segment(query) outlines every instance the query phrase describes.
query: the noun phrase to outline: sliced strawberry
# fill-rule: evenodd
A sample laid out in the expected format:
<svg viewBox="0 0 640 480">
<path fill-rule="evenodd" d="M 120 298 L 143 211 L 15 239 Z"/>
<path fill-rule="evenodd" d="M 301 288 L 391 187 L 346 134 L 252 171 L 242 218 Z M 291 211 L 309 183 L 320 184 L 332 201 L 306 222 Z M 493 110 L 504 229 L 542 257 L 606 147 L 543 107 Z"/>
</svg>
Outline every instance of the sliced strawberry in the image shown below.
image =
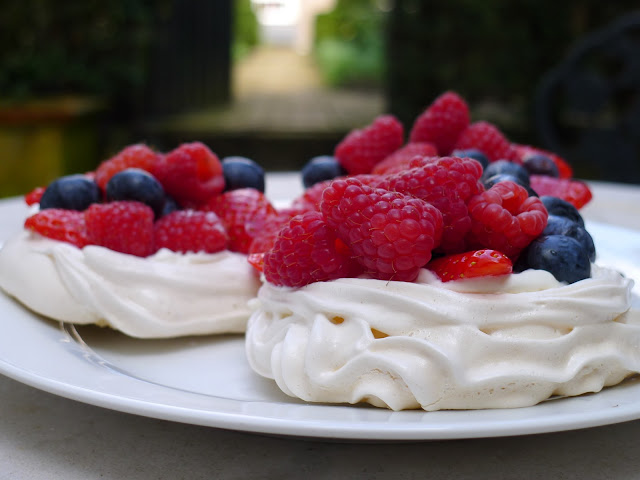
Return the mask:
<svg viewBox="0 0 640 480">
<path fill-rule="evenodd" d="M 510 274 L 513 268 L 511 260 L 507 256 L 496 250 L 482 249 L 438 258 L 431 261 L 426 267 L 440 277 L 443 282 L 464 279 L 488 276 L 496 276 Z"/>
<path fill-rule="evenodd" d="M 562 178 L 558 178 L 542 175 L 530 175 L 530 187 L 540 196 L 552 196 L 560 198 L 572 204 L 578 209 L 582 208 L 585 205 L 592 199 L 592 194 L 588 185 L 581 181 Z"/>
<path fill-rule="evenodd" d="M 81 248 L 88 244 L 85 221 L 83 212 L 72 210 L 51 208 L 43 210 L 27 218 L 24 225 L 26 229 L 36 232 L 48 238 L 68 243 Z"/>
<path fill-rule="evenodd" d="M 46 189 L 45 187 L 36 187 L 25 195 L 24 198 L 25 203 L 30 206 L 39 203 L 41 198 L 44 193 Z"/>
</svg>

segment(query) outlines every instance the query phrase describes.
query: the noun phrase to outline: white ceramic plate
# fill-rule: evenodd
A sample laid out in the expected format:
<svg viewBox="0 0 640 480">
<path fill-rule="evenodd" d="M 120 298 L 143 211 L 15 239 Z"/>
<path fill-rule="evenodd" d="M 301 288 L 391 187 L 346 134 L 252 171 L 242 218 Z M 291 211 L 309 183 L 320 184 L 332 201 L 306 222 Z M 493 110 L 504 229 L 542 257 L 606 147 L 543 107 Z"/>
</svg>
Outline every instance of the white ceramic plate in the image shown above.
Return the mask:
<svg viewBox="0 0 640 480">
<path fill-rule="evenodd" d="M 174 421 L 244 431 L 299 437 L 388 441 L 446 439 L 517 435 L 577 429 L 626 421 L 640 418 L 640 380 L 632 379 L 596 394 L 550 400 L 529 408 L 496 410 L 428 412 L 418 411 L 394 412 L 373 407 L 307 404 L 288 397 L 279 391 L 273 382 L 259 377 L 251 371 L 244 357 L 243 337 L 239 335 L 158 340 L 136 340 L 109 330 L 92 327 L 75 328 L 39 317 L 4 295 L 0 295 L 0 373 L 40 389 L 83 402 L 125 412 Z M 599 249 L 599 262 L 616 267 L 632 277 L 640 279 L 640 232 L 593 223 L 588 226 Z M 25 210 L 20 201 L 0 201 L 0 241 L 20 227 Z"/>
</svg>

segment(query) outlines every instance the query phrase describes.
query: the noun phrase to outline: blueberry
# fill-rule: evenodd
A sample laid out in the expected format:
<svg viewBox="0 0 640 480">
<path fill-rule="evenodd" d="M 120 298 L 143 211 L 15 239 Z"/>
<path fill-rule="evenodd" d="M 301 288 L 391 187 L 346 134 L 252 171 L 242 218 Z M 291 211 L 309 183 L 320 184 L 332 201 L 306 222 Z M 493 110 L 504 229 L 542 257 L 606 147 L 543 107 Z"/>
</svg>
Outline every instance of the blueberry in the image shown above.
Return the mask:
<svg viewBox="0 0 640 480">
<path fill-rule="evenodd" d="M 578 223 L 567 218 L 554 215 L 549 215 L 546 227 L 542 233 L 542 235 L 563 235 L 571 237 L 577 240 L 583 247 L 587 253 L 591 262 L 595 261 L 596 252 L 594 243 L 592 238 L 585 228 L 579 225 Z"/>
<path fill-rule="evenodd" d="M 180 210 L 180 206 L 178 204 L 175 200 L 175 199 L 168 195 L 165 195 L 165 199 L 163 208 L 160 216 L 164 216 L 175 211 Z"/>
<path fill-rule="evenodd" d="M 541 196 L 540 198 L 550 215 L 554 215 L 567 218 L 577 223 L 584 228 L 584 221 L 576 207 L 572 204 L 560 198 L 551 196 Z"/>
<path fill-rule="evenodd" d="M 550 271 L 558 281 L 572 283 L 591 277 L 591 265 L 588 254 L 577 240 L 571 237 L 563 235 L 542 235 L 533 241 L 521 255 L 520 263 L 524 262 L 530 268 Z"/>
<path fill-rule="evenodd" d="M 265 173 L 262 167 L 254 161 L 248 158 L 237 156 L 223 158 L 222 164 L 225 183 L 225 191 L 234 190 L 244 188 L 253 188 L 263 193 L 265 190 Z"/>
<path fill-rule="evenodd" d="M 326 180 L 330 180 L 340 176 L 346 175 L 346 171 L 344 169 L 338 162 L 336 158 L 332 156 L 324 155 L 326 156 L 318 156 L 314 157 L 307 162 L 302 169 L 302 179 L 304 187 L 308 188 L 315 184 Z"/>
<path fill-rule="evenodd" d="M 483 180 L 488 179 L 498 174 L 506 174 L 514 176 L 520 179 L 519 184 L 528 186 L 530 182 L 529 179 L 529 174 L 527 170 L 519 164 L 505 160 L 499 160 L 489 164 L 484 171 L 483 176 Z"/>
<path fill-rule="evenodd" d="M 108 201 L 122 201 L 126 200 L 137 201 L 145 204 L 152 208 L 156 217 L 161 217 L 165 202 L 165 193 L 163 188 L 156 178 L 149 173 L 141 169 L 131 168 L 116 173 L 108 182 L 106 186 L 106 197 Z"/>
<path fill-rule="evenodd" d="M 41 198 L 40 205 L 40 209 L 57 208 L 82 211 L 89 207 L 93 203 L 98 203 L 101 199 L 101 193 L 97 184 L 92 180 L 81 174 L 75 174 L 58 178 L 49 184 Z"/>
<path fill-rule="evenodd" d="M 489 160 L 487 156 L 481 151 L 477 149 L 469 149 L 467 150 L 455 150 L 452 152 L 452 156 L 462 158 L 471 158 L 477 160 L 482 166 L 485 170 L 489 164 Z"/>
<path fill-rule="evenodd" d="M 527 157 L 523 162 L 523 167 L 531 174 L 545 175 L 557 178 L 559 177 L 559 171 L 556 164 L 552 159 L 545 155 L 539 154 L 534 154 Z"/>
<path fill-rule="evenodd" d="M 489 178 L 483 180 L 483 184 L 487 190 L 496 184 L 502 182 L 507 181 L 511 181 L 525 188 L 530 196 L 538 196 L 538 194 L 532 189 L 528 183 L 523 183 L 521 178 L 515 176 L 510 174 L 497 174 Z"/>
</svg>

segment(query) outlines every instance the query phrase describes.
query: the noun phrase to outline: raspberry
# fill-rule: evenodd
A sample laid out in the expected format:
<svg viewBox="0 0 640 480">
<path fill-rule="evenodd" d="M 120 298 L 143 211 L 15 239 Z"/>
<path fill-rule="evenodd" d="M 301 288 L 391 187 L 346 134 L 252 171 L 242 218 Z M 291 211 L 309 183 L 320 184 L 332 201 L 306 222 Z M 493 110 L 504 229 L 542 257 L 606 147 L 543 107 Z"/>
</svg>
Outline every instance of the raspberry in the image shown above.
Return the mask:
<svg viewBox="0 0 640 480">
<path fill-rule="evenodd" d="M 437 150 L 434 144 L 425 142 L 414 142 L 406 145 L 388 156 L 373 168 L 372 173 L 377 174 L 389 174 L 399 172 L 408 168 L 410 162 L 415 156 L 429 157 L 433 157 L 437 156 Z"/>
<path fill-rule="evenodd" d="M 104 191 L 108 182 L 112 176 L 119 172 L 129 168 L 137 168 L 151 172 L 155 163 L 160 156 L 145 144 L 135 144 L 126 147 L 114 156 L 109 159 L 102 162 L 98 167 L 95 173 L 95 181 L 102 190 Z"/>
<path fill-rule="evenodd" d="M 557 178 L 541 175 L 530 175 L 530 184 L 532 189 L 541 196 L 552 196 L 560 198 L 572 204 L 578 209 L 582 208 L 585 205 L 592 199 L 592 194 L 587 184 L 581 181 L 562 178 Z"/>
<path fill-rule="evenodd" d="M 194 142 L 183 144 L 158 160 L 155 165 L 152 173 L 162 185 L 168 194 L 184 207 L 195 207 L 205 204 L 208 200 L 222 192 L 225 186 L 222 165 L 218 158 L 207 146 L 200 142 Z"/>
<path fill-rule="evenodd" d="M 446 92 L 437 98 L 416 120 L 410 133 L 410 142 L 430 142 L 434 144 L 441 156 L 450 154 L 460 134 L 470 124 L 470 116 L 468 106 L 460 96 L 453 92 Z"/>
<path fill-rule="evenodd" d="M 27 218 L 24 225 L 28 229 L 38 233 L 48 238 L 68 243 L 81 248 L 88 244 L 85 221 L 83 212 L 72 210 L 51 208 L 41 211 Z"/>
<path fill-rule="evenodd" d="M 540 199 L 536 197 L 529 197 L 526 189 L 510 181 L 505 181 L 496 184 L 487 191 L 471 198 L 467 204 L 473 227 L 467 236 L 468 243 L 474 248 L 485 248 L 498 250 L 508 256 L 513 258 L 544 230 L 548 215 L 546 209 Z"/>
<path fill-rule="evenodd" d="M 252 188 L 245 188 L 226 192 L 212 199 L 203 209 L 215 212 L 221 219 L 227 232 L 229 250 L 242 253 L 248 253 L 251 243 L 271 217 L 276 215 L 276 211 L 263 193 Z"/>
<path fill-rule="evenodd" d="M 291 208 L 298 211 L 299 213 L 303 213 L 307 211 L 319 211 L 319 208 L 322 197 L 322 192 L 332 183 L 333 179 L 319 182 L 306 189 L 301 195 L 292 201 Z"/>
<path fill-rule="evenodd" d="M 337 146 L 335 150 L 335 157 L 347 172 L 352 175 L 370 173 L 375 165 L 404 144 L 404 134 L 402 125 L 393 115 L 383 115 L 376 118 L 372 124 L 363 129 L 351 131 Z"/>
<path fill-rule="evenodd" d="M 527 145 L 512 144 L 513 149 L 518 163 L 524 163 L 524 160 L 529 156 L 536 154 L 544 155 L 550 158 L 555 164 L 559 172 L 560 178 L 571 178 L 573 175 L 573 170 L 566 160 L 559 156 L 549 151 Z"/>
<path fill-rule="evenodd" d="M 117 201 L 108 203 L 91 205 L 84 213 L 87 230 L 87 236 L 90 244 L 97 245 L 119 252 L 137 256 L 145 257 L 154 253 L 154 214 L 152 209 L 146 205 L 133 201 Z"/>
<path fill-rule="evenodd" d="M 36 187 L 25 195 L 24 198 L 25 203 L 30 206 L 39 203 L 46 189 L 45 187 Z"/>
<path fill-rule="evenodd" d="M 250 245 L 249 254 L 256 254 L 266 252 L 272 248 L 275 242 L 277 235 L 284 225 L 288 223 L 293 217 L 299 214 L 307 213 L 307 211 L 298 212 L 293 210 L 283 210 L 269 217 L 261 229 L 257 232 Z M 317 210 L 307 210 L 310 211 L 319 211 Z"/>
<path fill-rule="evenodd" d="M 484 249 L 441 257 L 433 260 L 427 266 L 427 268 L 437 274 L 443 282 L 462 279 L 475 278 L 485 276 L 495 276 L 508 274 L 512 273 L 513 265 L 510 259 L 499 251 Z"/>
<path fill-rule="evenodd" d="M 325 281 L 352 276 L 358 272 L 358 268 L 349 255 L 340 252 L 336 246 L 336 238 L 334 230 L 328 226 L 320 212 L 309 212 L 293 217 L 290 221 L 279 233 L 272 249 L 267 252 L 264 256 L 263 270 L 267 281 L 276 285 L 294 287 L 301 287 L 313 282 Z"/>
<path fill-rule="evenodd" d="M 160 218 L 154 225 L 155 248 L 165 248 L 177 252 L 201 252 L 214 253 L 225 249 L 227 241 L 226 231 L 219 217 L 213 212 L 198 211 L 187 209 L 172 212 Z"/>
<path fill-rule="evenodd" d="M 470 125 L 462 131 L 456 142 L 455 146 L 455 150 L 477 149 L 483 152 L 492 162 L 501 159 L 515 160 L 514 156 L 514 152 L 510 142 L 497 127 L 490 123 L 485 121 L 480 121 Z"/>
<path fill-rule="evenodd" d="M 466 202 L 470 197 L 484 191 L 481 181 L 482 167 L 479 162 L 468 158 L 446 157 L 442 158 L 422 160 L 417 158 L 412 161 L 410 165 L 421 165 L 411 169 L 389 176 L 380 184 L 381 188 L 399 192 L 419 198 L 433 205 L 442 213 L 444 227 L 441 244 L 438 250 L 449 253 L 460 252 L 466 250 L 465 237 L 471 226 L 471 220 L 467 212 Z"/>
<path fill-rule="evenodd" d="M 352 250 L 354 258 L 367 269 L 368 273 L 375 278 L 388 280 L 407 281 L 415 280 L 420 270 L 431 258 L 431 251 L 439 244 L 442 233 L 442 215 L 437 209 L 423 200 L 402 194 L 364 185 L 356 179 L 335 180 L 324 192 L 321 210 L 329 225 L 336 229 L 338 237 Z"/>
</svg>

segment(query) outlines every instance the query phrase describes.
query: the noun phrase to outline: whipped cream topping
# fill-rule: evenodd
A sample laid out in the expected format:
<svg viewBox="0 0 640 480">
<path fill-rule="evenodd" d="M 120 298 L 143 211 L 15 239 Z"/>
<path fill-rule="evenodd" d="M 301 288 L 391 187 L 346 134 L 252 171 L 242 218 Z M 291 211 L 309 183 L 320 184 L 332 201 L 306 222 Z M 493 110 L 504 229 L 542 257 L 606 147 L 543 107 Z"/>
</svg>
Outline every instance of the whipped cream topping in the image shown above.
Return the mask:
<svg viewBox="0 0 640 480">
<path fill-rule="evenodd" d="M 250 365 L 260 375 L 274 379 L 283 392 L 311 402 L 351 403 L 365 402 L 395 410 L 417 408 L 425 410 L 499 408 L 529 406 L 555 395 L 569 396 L 598 391 L 640 370 L 640 313 L 630 309 L 632 281 L 612 270 L 593 265 L 592 277 L 569 285 L 558 282 L 549 272 L 533 270 L 507 276 L 441 283 L 430 271 L 424 270 L 415 283 L 398 282 L 359 278 L 314 283 L 298 289 L 278 287 L 265 283 L 251 304 L 254 311 L 247 326 L 246 349 Z"/>
<path fill-rule="evenodd" d="M 244 332 L 250 312 L 248 302 L 257 292 L 260 282 L 244 255 L 228 251 L 213 254 L 195 253 L 182 254 L 163 249 L 152 256 L 144 258 L 123 254 L 96 246 L 90 246 L 80 249 L 72 245 L 49 239 L 24 230 L 7 242 L 0 251 L 0 287 L 33 311 L 53 319 L 78 324 L 95 324 L 112 327 L 134 337 L 157 338 L 219 333 Z"/>
</svg>

